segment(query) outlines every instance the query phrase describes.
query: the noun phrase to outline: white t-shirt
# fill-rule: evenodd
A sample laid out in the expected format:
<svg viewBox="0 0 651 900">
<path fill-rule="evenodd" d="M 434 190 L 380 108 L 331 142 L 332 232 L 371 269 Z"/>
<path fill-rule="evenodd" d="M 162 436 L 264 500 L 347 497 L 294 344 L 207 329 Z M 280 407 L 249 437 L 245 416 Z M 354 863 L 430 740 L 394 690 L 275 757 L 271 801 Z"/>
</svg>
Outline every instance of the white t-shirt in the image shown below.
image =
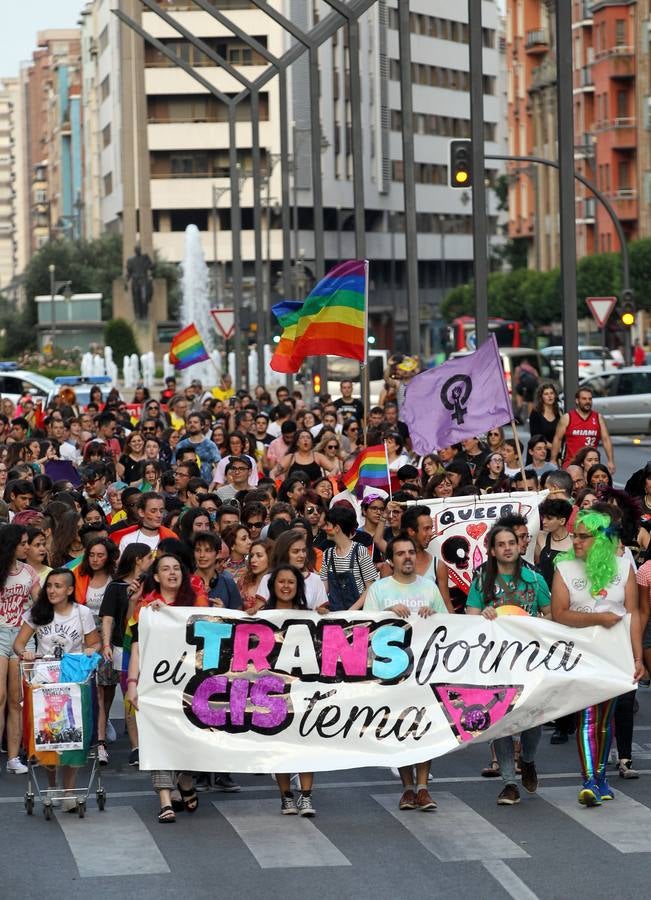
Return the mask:
<svg viewBox="0 0 651 900">
<path fill-rule="evenodd" d="M 36 631 L 39 653 L 49 656 L 54 655 L 57 648 L 63 653 L 82 653 L 84 648 L 84 636 L 94 631 L 96 627 L 93 613 L 86 607 L 73 602 L 71 612 L 65 617 L 55 612 L 52 623 L 36 627 L 33 623 L 31 617 L 31 611 L 26 612 L 23 617 L 23 621 Z"/>
<path fill-rule="evenodd" d="M 620 616 L 626 615 L 625 602 L 625 589 L 630 569 L 630 562 L 627 558 L 617 557 L 617 574 L 611 583 L 596 596 L 590 594 L 583 561 L 579 560 L 569 560 L 558 563 L 557 568 L 569 591 L 569 609 L 575 612 L 586 612 L 591 613 L 612 612 Z"/>
<path fill-rule="evenodd" d="M 111 580 L 109 577 L 103 586 L 97 587 L 88 586 L 86 593 L 86 607 L 91 610 L 96 620 L 99 618 L 99 612 L 106 589 Z"/>
<path fill-rule="evenodd" d="M 328 597 L 324 586 L 319 576 L 315 572 L 310 572 L 305 578 L 305 590 L 307 607 L 312 610 L 328 603 Z M 263 577 L 256 593 L 260 597 L 264 598 L 265 602 L 269 599 L 269 591 L 268 584 L 270 575 L 266 573 Z"/>
<path fill-rule="evenodd" d="M 0 591 L 0 626 L 19 627 L 24 613 L 32 604 L 31 592 L 36 587 L 40 587 L 39 577 L 33 568 L 25 563 L 17 563 L 20 567 L 18 573 L 8 575 L 4 587 Z"/>
<path fill-rule="evenodd" d="M 416 576 L 415 582 L 404 584 L 397 581 L 392 575 L 374 582 L 368 589 L 364 605 L 364 610 L 381 611 L 397 604 L 403 604 L 413 612 L 424 606 L 434 609 L 438 613 L 446 614 L 447 610 L 437 585 L 431 579 L 420 576 Z"/>
<path fill-rule="evenodd" d="M 136 530 L 122 537 L 119 543 L 119 550 L 121 555 L 124 551 L 125 547 L 133 543 L 142 543 L 146 544 L 153 549 L 156 549 L 161 540 L 160 533 L 152 534 L 145 533 L 140 529 L 136 529 Z"/>
</svg>

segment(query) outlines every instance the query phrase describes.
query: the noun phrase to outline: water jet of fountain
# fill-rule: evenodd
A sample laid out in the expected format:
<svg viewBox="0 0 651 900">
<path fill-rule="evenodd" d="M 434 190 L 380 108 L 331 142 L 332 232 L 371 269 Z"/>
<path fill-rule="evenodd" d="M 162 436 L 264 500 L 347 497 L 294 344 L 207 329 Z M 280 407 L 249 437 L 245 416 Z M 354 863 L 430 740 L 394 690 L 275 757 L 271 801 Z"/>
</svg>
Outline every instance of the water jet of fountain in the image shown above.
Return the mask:
<svg viewBox="0 0 651 900">
<path fill-rule="evenodd" d="M 189 225 L 186 229 L 184 255 L 182 266 L 182 282 L 181 323 L 183 327 L 191 324 L 195 324 L 209 354 L 214 350 L 214 327 L 210 313 L 210 280 L 201 242 L 201 235 L 197 225 Z M 213 365 L 209 360 L 192 366 L 179 373 L 183 384 L 188 385 L 192 379 L 199 379 L 206 389 L 217 383 L 217 374 Z"/>
</svg>

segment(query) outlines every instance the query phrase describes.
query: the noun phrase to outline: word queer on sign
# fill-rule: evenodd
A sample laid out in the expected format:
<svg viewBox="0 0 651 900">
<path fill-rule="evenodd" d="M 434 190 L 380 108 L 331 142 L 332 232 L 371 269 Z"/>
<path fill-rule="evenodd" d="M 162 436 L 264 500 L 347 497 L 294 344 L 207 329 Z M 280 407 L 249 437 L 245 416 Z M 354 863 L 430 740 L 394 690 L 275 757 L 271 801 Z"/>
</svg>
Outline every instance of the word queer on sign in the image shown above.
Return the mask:
<svg viewBox="0 0 651 900">
<path fill-rule="evenodd" d="M 310 612 L 270 612 L 252 617 L 236 611 L 165 608 L 142 611 L 140 621 L 139 735 L 141 763 L 144 769 L 177 769 L 257 772 L 334 770 L 373 765 L 402 765 L 437 757 L 466 744 L 514 733 L 626 692 L 631 687 L 633 663 L 627 619 L 611 629 L 569 629 L 539 618 L 503 617 L 498 620 L 441 615 L 401 620 L 390 614 L 338 613 L 323 617 Z"/>
</svg>

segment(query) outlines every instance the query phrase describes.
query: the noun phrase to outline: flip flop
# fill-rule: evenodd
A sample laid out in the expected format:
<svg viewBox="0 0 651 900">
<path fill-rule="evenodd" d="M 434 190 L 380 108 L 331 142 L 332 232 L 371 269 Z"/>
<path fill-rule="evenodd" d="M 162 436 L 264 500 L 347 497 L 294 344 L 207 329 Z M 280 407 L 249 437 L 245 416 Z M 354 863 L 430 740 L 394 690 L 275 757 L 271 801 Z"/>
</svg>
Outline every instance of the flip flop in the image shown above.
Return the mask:
<svg viewBox="0 0 651 900">
<path fill-rule="evenodd" d="M 496 760 L 492 760 L 489 766 L 481 770 L 481 776 L 487 778 L 500 777 L 500 768 L 499 764 Z"/>
<path fill-rule="evenodd" d="M 189 813 L 193 813 L 197 810 L 199 803 L 199 799 L 194 787 L 187 790 L 183 789 L 178 782 L 177 787 L 182 799 L 185 810 Z"/>
</svg>

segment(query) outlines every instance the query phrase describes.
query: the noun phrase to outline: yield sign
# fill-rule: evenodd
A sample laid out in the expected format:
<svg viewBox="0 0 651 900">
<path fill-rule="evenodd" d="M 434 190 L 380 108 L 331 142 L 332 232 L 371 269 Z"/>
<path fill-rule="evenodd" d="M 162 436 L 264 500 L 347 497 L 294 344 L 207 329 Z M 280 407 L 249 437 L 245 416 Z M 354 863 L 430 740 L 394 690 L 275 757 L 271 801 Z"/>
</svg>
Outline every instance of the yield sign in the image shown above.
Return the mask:
<svg viewBox="0 0 651 900">
<path fill-rule="evenodd" d="M 221 308 L 219 309 L 211 309 L 210 312 L 215 322 L 217 328 L 227 341 L 234 333 L 234 308 Z"/>
<path fill-rule="evenodd" d="M 608 297 L 590 297 L 586 298 L 586 303 L 597 325 L 600 329 L 604 328 L 617 303 L 617 298 L 610 296 Z"/>
</svg>

